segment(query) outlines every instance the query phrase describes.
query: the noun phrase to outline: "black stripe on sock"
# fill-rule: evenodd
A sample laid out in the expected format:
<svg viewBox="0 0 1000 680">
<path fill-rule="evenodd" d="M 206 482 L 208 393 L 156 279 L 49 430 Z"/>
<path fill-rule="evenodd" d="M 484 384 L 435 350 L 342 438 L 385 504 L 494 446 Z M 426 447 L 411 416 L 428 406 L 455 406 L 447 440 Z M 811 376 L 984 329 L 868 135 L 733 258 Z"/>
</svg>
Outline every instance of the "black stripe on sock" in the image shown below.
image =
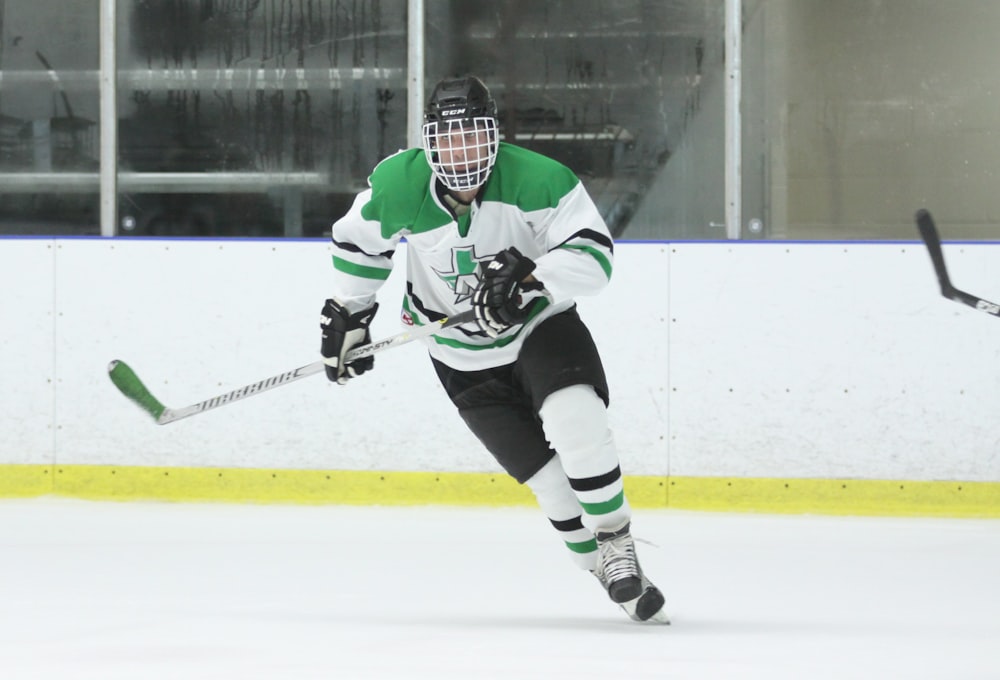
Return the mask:
<svg viewBox="0 0 1000 680">
<path fill-rule="evenodd" d="M 570 532 L 584 528 L 583 527 L 581 516 L 579 516 L 566 520 L 553 520 L 550 518 L 551 525 L 558 531 L 563 532 Z"/>
<path fill-rule="evenodd" d="M 616 466 L 613 470 L 605 474 L 593 477 L 577 479 L 573 478 L 569 478 L 571 488 L 575 491 L 594 491 L 608 486 L 617 481 L 621 478 L 621 473 L 620 466 Z"/>
</svg>

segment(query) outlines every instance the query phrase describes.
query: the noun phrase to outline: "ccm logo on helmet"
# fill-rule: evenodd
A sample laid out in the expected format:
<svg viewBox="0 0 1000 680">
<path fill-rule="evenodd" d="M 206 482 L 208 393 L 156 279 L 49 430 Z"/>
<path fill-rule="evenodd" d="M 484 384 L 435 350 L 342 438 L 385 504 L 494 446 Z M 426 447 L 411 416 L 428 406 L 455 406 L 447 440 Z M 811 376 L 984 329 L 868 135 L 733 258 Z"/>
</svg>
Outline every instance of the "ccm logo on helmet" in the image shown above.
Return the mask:
<svg viewBox="0 0 1000 680">
<path fill-rule="evenodd" d="M 464 107 L 460 108 L 446 109 L 441 110 L 441 115 L 446 116 L 458 115 L 466 112 L 466 108 Z"/>
</svg>

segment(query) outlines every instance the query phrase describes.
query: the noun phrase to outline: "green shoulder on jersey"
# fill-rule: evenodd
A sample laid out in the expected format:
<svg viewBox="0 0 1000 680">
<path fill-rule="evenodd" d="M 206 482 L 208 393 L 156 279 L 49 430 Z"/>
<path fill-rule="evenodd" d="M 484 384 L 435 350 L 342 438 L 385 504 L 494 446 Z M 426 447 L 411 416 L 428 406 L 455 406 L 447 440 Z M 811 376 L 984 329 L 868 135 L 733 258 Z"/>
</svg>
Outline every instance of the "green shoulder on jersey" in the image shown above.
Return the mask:
<svg viewBox="0 0 1000 680">
<path fill-rule="evenodd" d="M 414 148 L 399 152 L 386 158 L 375 167 L 369 179 L 372 192 L 371 199 L 362 207 L 361 214 L 367 220 L 380 222 L 382 238 L 388 239 L 403 230 L 415 234 L 432 230 L 452 222 L 451 216 L 434 202 L 429 193 L 432 170 L 427 163 L 422 149 Z"/>
<path fill-rule="evenodd" d="M 483 201 L 493 201 L 516 205 L 520 210 L 528 212 L 555 207 L 580 182 L 575 174 L 566 166 L 550 158 L 522 147 L 501 143 L 496 162 L 482 197 Z"/>
<path fill-rule="evenodd" d="M 361 210 L 364 219 L 381 223 L 381 235 L 387 239 L 403 230 L 415 234 L 433 230 L 449 224 L 452 220 L 452 216 L 439 207 L 430 195 L 429 189 L 432 172 L 422 149 L 414 148 L 399 152 L 386 158 L 375 167 L 369 179 L 372 190 L 371 200 Z M 482 197 L 484 201 L 496 201 L 515 205 L 523 211 L 533 211 L 553 207 L 578 184 L 579 180 L 569 168 L 541 154 L 501 142 L 496 162 Z"/>
</svg>

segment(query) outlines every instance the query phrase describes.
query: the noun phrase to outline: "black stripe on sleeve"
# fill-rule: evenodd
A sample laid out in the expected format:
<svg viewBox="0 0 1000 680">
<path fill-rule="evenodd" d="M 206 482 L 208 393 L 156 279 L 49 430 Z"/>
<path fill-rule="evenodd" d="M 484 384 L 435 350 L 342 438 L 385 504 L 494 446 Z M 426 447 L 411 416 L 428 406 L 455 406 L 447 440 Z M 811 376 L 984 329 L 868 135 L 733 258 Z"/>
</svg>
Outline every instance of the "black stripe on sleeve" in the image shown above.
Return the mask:
<svg viewBox="0 0 1000 680">
<path fill-rule="evenodd" d="M 614 245 L 613 240 L 606 235 L 591 229 L 584 229 L 575 233 L 555 247 L 559 248 L 577 239 L 584 239 L 592 241 L 607 248 L 613 253 L 614 251 Z"/>
</svg>

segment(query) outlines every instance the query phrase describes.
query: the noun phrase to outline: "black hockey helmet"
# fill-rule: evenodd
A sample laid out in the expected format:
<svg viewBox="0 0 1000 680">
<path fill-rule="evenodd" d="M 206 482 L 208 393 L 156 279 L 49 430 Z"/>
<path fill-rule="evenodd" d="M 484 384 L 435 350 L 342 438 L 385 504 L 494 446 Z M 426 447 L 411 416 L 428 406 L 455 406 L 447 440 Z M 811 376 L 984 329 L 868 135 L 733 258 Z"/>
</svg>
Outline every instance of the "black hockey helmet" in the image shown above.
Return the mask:
<svg viewBox="0 0 1000 680">
<path fill-rule="evenodd" d="M 461 78 L 440 80 L 434 88 L 425 108 L 424 122 L 438 122 L 457 119 L 469 119 L 479 117 L 497 117 L 497 105 L 489 90 L 481 80 L 474 76 L 466 76 Z"/>
</svg>

